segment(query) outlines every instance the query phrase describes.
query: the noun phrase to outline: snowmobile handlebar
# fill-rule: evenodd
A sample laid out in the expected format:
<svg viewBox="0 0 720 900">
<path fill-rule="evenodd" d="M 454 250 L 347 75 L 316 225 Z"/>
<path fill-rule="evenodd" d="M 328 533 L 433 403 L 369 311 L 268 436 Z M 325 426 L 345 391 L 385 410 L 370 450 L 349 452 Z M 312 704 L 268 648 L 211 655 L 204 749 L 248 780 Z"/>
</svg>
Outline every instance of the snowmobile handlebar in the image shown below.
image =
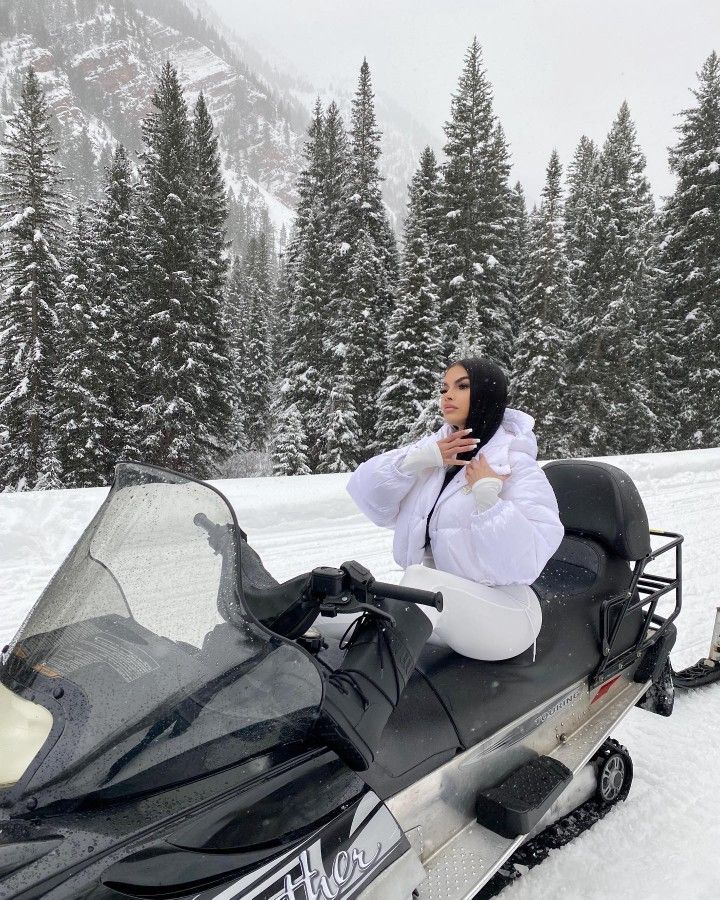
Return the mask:
<svg viewBox="0 0 720 900">
<path fill-rule="evenodd" d="M 317 567 L 312 572 L 312 589 L 314 594 L 330 600 L 349 594 L 353 595 L 358 602 L 366 602 L 370 599 L 395 599 L 433 607 L 439 611 L 443 608 L 442 592 L 433 592 L 384 582 L 376 581 L 369 570 L 354 560 L 344 562 L 339 569 L 331 567 Z"/>
<path fill-rule="evenodd" d="M 431 606 L 442 612 L 443 604 L 443 597 L 441 592 L 431 592 L 395 584 L 373 581 L 368 591 L 377 597 L 407 601 L 422 605 Z"/>
</svg>

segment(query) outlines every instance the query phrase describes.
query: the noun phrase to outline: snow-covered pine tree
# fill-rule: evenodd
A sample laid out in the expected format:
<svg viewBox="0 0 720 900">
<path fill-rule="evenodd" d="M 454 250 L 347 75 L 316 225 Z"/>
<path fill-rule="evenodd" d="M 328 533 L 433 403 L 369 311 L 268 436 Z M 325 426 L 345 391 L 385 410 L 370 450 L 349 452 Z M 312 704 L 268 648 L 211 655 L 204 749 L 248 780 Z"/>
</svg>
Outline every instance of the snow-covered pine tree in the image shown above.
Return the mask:
<svg viewBox="0 0 720 900">
<path fill-rule="evenodd" d="M 199 243 L 194 205 L 192 135 L 187 108 L 176 69 L 168 62 L 163 66 L 152 102 L 155 110 L 144 120 L 139 213 L 141 252 L 146 264 L 142 315 L 145 321 L 145 339 L 140 348 L 140 370 L 146 373 L 144 398 L 140 408 L 140 451 L 144 460 L 198 477 L 208 477 L 214 470 L 212 427 L 205 421 L 206 399 L 203 388 L 208 378 L 204 349 L 207 343 L 207 324 L 202 315 L 202 305 L 196 293 L 196 257 Z"/>
<path fill-rule="evenodd" d="M 302 431 L 308 454 L 307 463 L 314 472 L 323 456 L 323 439 L 327 432 L 326 409 L 327 393 L 321 377 L 325 366 L 323 337 L 326 327 L 329 289 L 327 273 L 330 254 L 321 200 L 318 195 L 316 204 L 309 212 L 304 226 L 301 251 L 297 259 L 291 295 L 291 306 L 287 324 L 287 355 L 281 392 L 287 404 L 294 406 L 302 421 Z"/>
<path fill-rule="evenodd" d="M 644 319 L 653 326 L 647 330 L 647 338 L 644 342 L 644 358 L 643 363 L 649 403 L 652 413 L 652 430 L 645 439 L 646 452 L 661 452 L 674 449 L 677 432 L 677 384 L 673 375 L 680 370 L 680 356 L 678 352 L 678 324 L 674 317 L 671 300 L 666 289 L 667 271 L 660 266 L 660 250 L 666 229 L 662 216 L 656 214 L 653 224 L 652 252 L 647 256 L 652 286 Z"/>
<path fill-rule="evenodd" d="M 574 292 L 581 298 L 586 297 L 589 289 L 587 278 L 587 262 L 590 241 L 595 231 L 596 201 L 595 190 L 599 152 L 594 142 L 586 136 L 582 135 L 568 169 L 568 184 L 564 227 L 567 244 L 567 251 L 571 266 L 571 275 Z"/>
<path fill-rule="evenodd" d="M 324 137 L 325 120 L 319 96 L 315 103 L 311 121 L 307 129 L 303 152 L 304 164 L 297 181 L 298 202 L 295 210 L 296 214 L 284 256 L 284 260 L 290 291 L 293 286 L 298 259 L 302 251 L 304 232 L 312 210 L 318 199 L 318 195 L 323 189 L 324 158 L 325 154 Z"/>
<path fill-rule="evenodd" d="M 267 312 L 272 285 L 268 276 L 268 243 L 264 235 L 251 238 L 244 264 L 244 299 L 245 321 L 243 326 L 245 338 L 244 354 L 246 362 L 243 380 L 243 430 L 250 449 L 262 452 L 273 438 L 269 428 L 269 398 L 274 379 L 271 367 L 270 342 Z"/>
<path fill-rule="evenodd" d="M 347 206 L 344 223 L 339 230 L 340 245 L 345 249 L 346 265 L 343 279 L 339 286 L 339 296 L 348 337 L 347 371 L 353 387 L 353 398 L 359 425 L 358 446 L 364 459 L 382 450 L 376 443 L 377 395 L 386 373 L 387 361 L 387 334 L 398 274 L 397 244 L 382 201 L 381 184 L 383 180 L 378 167 L 381 134 L 376 122 L 373 94 L 368 63 L 364 58 L 352 106 L 350 134 L 350 164 Z"/>
<path fill-rule="evenodd" d="M 570 373 L 572 405 L 577 417 L 571 432 L 572 450 L 580 455 L 601 455 L 644 451 L 648 446 L 649 433 L 653 423 L 652 392 L 644 366 L 647 316 L 653 300 L 652 253 L 654 204 L 645 173 L 645 158 L 637 144 L 635 128 L 627 103 L 623 102 L 605 142 L 599 159 L 595 184 L 595 218 L 583 274 L 587 281 L 587 296 L 576 296 L 574 305 L 576 337 L 572 351 L 576 366 Z"/>
<path fill-rule="evenodd" d="M 414 428 L 425 412 L 428 401 L 433 400 L 439 407 L 439 386 L 444 360 L 442 356 L 443 344 L 439 321 L 439 300 L 431 248 L 433 239 L 429 231 L 433 224 L 436 211 L 438 173 L 434 153 L 426 147 L 408 189 L 408 212 L 404 225 L 403 255 L 401 265 L 401 276 L 394 310 L 389 322 L 387 374 L 378 396 L 377 446 L 388 449 L 410 443 Z"/>
<path fill-rule="evenodd" d="M 720 445 L 720 368 L 717 363 L 720 343 L 720 310 L 718 287 L 720 283 L 720 59 L 714 50 L 704 62 L 693 93 L 697 104 L 681 112 L 677 143 L 670 151 L 670 167 L 677 177 L 677 185 L 664 210 L 660 266 L 665 273 L 663 300 L 673 357 L 670 372 L 673 403 L 667 420 L 677 424 L 676 430 L 660 424 L 670 449 L 688 449 Z"/>
<path fill-rule="evenodd" d="M 138 224 L 135 211 L 135 188 L 128 154 L 124 145 L 118 145 L 105 172 L 104 197 L 99 206 L 95 236 L 97 255 L 96 290 L 104 310 L 101 325 L 105 336 L 103 351 L 95 366 L 105 365 L 104 375 L 109 407 L 106 441 L 109 461 L 112 468 L 121 459 L 139 460 L 138 444 L 140 436 L 138 412 L 145 374 L 140 367 L 138 349 L 145 337 L 140 305 L 143 269 L 138 252 Z"/>
<path fill-rule="evenodd" d="M 322 455 L 315 471 L 319 473 L 334 473 L 351 471 L 361 462 L 357 451 L 358 419 L 353 400 L 353 393 L 345 358 L 346 346 L 339 337 L 339 342 L 335 345 L 331 358 L 333 366 L 333 376 L 326 393 L 326 398 L 323 410 L 323 418 L 325 429 L 322 446 Z"/>
<path fill-rule="evenodd" d="M 67 274 L 62 283 L 61 299 L 57 303 L 58 316 L 62 323 L 60 354 L 55 386 L 56 410 L 52 426 L 56 434 L 61 478 L 64 487 L 90 487 L 108 484 L 114 466 L 107 440 L 112 431 L 112 413 L 108 392 L 107 364 L 109 335 L 105 326 L 109 310 L 101 293 L 96 249 L 97 233 L 93 218 L 80 208 L 67 245 Z"/>
<path fill-rule="evenodd" d="M 437 162 L 436 156 L 430 146 L 426 146 L 421 154 L 415 176 L 419 181 L 416 197 L 412 204 L 412 208 L 416 229 L 426 232 L 428 240 L 427 250 L 428 254 L 429 274 L 434 284 L 438 287 L 443 275 L 443 263 L 440 241 L 442 226 L 441 167 Z M 440 324 L 440 300 L 438 296 L 437 320 Z M 445 360 L 439 359 L 438 364 L 442 365 Z"/>
<path fill-rule="evenodd" d="M 270 221 L 267 226 L 256 234 L 258 262 L 263 267 L 258 272 L 258 279 L 265 298 L 266 307 L 264 311 L 267 331 L 267 351 L 269 363 L 278 376 L 278 384 L 281 377 L 281 368 L 276 365 L 274 361 L 281 357 L 281 349 L 286 318 L 282 310 L 282 287 L 280 283 L 281 271 L 284 277 L 284 263 L 282 267 L 279 254 L 276 250 L 277 242 L 273 225 Z"/>
<path fill-rule="evenodd" d="M 287 335 L 286 328 L 290 312 L 290 288 L 286 253 L 283 249 L 278 255 L 278 264 L 273 303 L 273 320 L 271 338 L 271 349 L 273 369 L 281 375 L 287 356 Z"/>
<path fill-rule="evenodd" d="M 50 112 L 36 72 L 31 67 L 25 76 L 17 109 L 8 121 L 3 148 L 3 170 L 0 176 L 0 338 L 0 489 L 18 490 L 59 487 L 56 443 L 52 425 L 55 409 L 54 391 L 58 321 L 56 307 L 59 295 L 60 267 L 56 255 L 63 240 L 67 221 L 67 202 L 62 192 L 63 179 L 56 158 L 58 147 L 50 123 Z"/>
<path fill-rule="evenodd" d="M 319 420 L 314 423 L 314 432 L 320 436 L 320 456 L 316 471 L 321 472 L 351 471 L 360 460 L 357 451 L 359 444 L 359 424 L 349 366 L 354 356 L 348 356 L 347 308 L 344 299 L 344 288 L 347 283 L 350 245 L 346 241 L 348 224 L 347 213 L 351 200 L 350 155 L 345 127 L 337 104 L 333 99 L 328 106 L 324 126 L 324 154 L 322 172 L 322 219 L 328 255 L 325 278 L 327 304 L 324 310 L 325 328 L 322 337 L 322 352 L 316 367 L 324 401 L 319 410 Z"/>
<path fill-rule="evenodd" d="M 191 347 L 197 375 L 196 388 L 201 402 L 204 429 L 208 442 L 205 448 L 210 471 L 216 475 L 229 454 L 234 437 L 231 433 L 233 414 L 232 366 L 228 338 L 222 313 L 222 300 L 228 267 L 225 226 L 228 213 L 217 138 L 204 96 L 201 91 L 194 106 L 191 143 L 192 169 L 192 201 L 196 232 L 196 246 L 193 273 L 197 333 Z"/>
<path fill-rule="evenodd" d="M 302 439 L 308 455 L 305 462 L 314 472 L 322 457 L 322 444 L 327 428 L 324 418 L 327 395 L 322 375 L 325 367 L 323 335 L 326 329 L 331 289 L 329 273 L 332 250 L 329 223 L 325 214 L 324 184 L 325 142 L 325 118 L 318 98 L 307 133 L 308 137 L 303 149 L 306 163 L 299 180 L 299 194 L 298 213 L 284 258 L 284 288 L 287 292 L 284 345 L 283 376 L 277 391 L 287 407 L 294 406 L 294 416 L 300 416 Z M 274 471 L 282 471 L 282 460 L 277 454 L 277 447 L 271 445 Z"/>
<path fill-rule="evenodd" d="M 507 260 L 507 267 L 512 313 L 511 325 L 512 341 L 513 349 L 519 333 L 520 319 L 519 307 L 526 280 L 526 269 L 528 258 L 531 230 L 525 195 L 521 183 L 517 181 L 511 193 L 511 201 L 513 209 L 513 215 L 512 224 L 508 235 Z"/>
<path fill-rule="evenodd" d="M 507 368 L 510 359 L 512 336 L 510 298 L 508 294 L 507 254 L 513 215 L 513 204 L 508 182 L 509 171 L 508 152 L 504 134 L 493 111 L 491 87 L 482 64 L 481 49 L 476 36 L 467 51 L 457 90 L 451 101 L 451 117 L 444 127 L 447 139 L 444 149 L 447 160 L 443 167 L 442 196 L 443 218 L 442 251 L 445 267 L 441 286 L 441 325 L 444 335 L 446 358 L 456 357 L 461 338 L 473 346 L 477 355 L 489 355 Z"/>
<path fill-rule="evenodd" d="M 566 363 L 569 382 L 573 385 L 576 371 L 581 367 L 583 349 L 580 322 L 585 317 L 589 295 L 592 289 L 593 271 L 589 263 L 591 242 L 596 233 L 598 196 L 597 189 L 599 151 L 592 139 L 582 134 L 568 168 L 567 191 L 565 206 L 564 229 L 572 289 L 566 314 L 567 330 Z M 570 455 L 581 455 L 579 440 L 585 414 L 579 394 L 572 388 L 568 394 L 567 425 L 567 435 Z"/>
<path fill-rule="evenodd" d="M 532 229 L 526 269 L 525 290 L 520 302 L 520 329 L 515 349 L 512 385 L 510 393 L 511 404 L 532 414 L 538 423 L 539 455 L 545 459 L 568 455 L 566 434 L 567 404 L 565 317 L 569 303 L 570 281 L 563 226 L 562 169 L 557 150 L 553 150 L 547 168 L 540 208 Z"/>
<path fill-rule="evenodd" d="M 272 445 L 272 475 L 298 475 L 313 474 L 307 462 L 308 452 L 308 447 L 304 432 L 302 416 L 294 404 L 285 405 L 285 399 L 280 395 L 273 400 L 273 406 L 271 410 L 271 417 L 277 424 L 277 435 Z"/>
<path fill-rule="evenodd" d="M 230 452 L 231 457 L 248 451 L 248 443 L 244 428 L 244 414 L 247 396 L 246 373 L 248 368 L 252 363 L 247 353 L 248 333 L 247 288 L 242 261 L 238 255 L 233 255 L 224 295 L 222 314 L 225 332 L 228 336 L 228 344 L 231 363 L 232 409 L 232 420 L 230 428 L 231 441 Z"/>
</svg>

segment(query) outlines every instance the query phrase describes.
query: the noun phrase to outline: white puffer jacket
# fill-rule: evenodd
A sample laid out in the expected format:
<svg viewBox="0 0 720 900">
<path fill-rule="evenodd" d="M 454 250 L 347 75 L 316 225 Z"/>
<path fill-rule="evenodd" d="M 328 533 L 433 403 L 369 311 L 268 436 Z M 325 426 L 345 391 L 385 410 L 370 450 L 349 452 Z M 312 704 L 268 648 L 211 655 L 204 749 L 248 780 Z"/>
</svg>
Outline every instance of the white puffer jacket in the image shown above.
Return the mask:
<svg viewBox="0 0 720 900">
<path fill-rule="evenodd" d="M 497 501 L 487 510 L 479 513 L 472 493 L 461 490 L 468 484 L 463 466 L 440 496 L 430 521 L 429 531 L 433 557 L 437 568 L 484 584 L 497 585 L 534 582 L 562 541 L 564 530 L 559 517 L 557 500 L 546 476 L 537 461 L 537 442 L 533 429 L 535 418 L 519 410 L 506 408 L 503 420 L 493 437 L 474 455 L 484 454 L 491 468 L 501 475 L 511 475 L 504 482 Z M 456 428 L 446 422 L 433 434 L 425 436 L 412 444 L 380 454 L 360 464 L 350 477 L 346 487 L 360 510 L 376 525 L 394 529 L 393 554 L 396 563 L 403 568 L 423 561 L 426 520 L 443 482 L 446 467 L 429 467 L 418 473 L 402 473 L 398 467 L 411 450 L 450 435 Z"/>
</svg>

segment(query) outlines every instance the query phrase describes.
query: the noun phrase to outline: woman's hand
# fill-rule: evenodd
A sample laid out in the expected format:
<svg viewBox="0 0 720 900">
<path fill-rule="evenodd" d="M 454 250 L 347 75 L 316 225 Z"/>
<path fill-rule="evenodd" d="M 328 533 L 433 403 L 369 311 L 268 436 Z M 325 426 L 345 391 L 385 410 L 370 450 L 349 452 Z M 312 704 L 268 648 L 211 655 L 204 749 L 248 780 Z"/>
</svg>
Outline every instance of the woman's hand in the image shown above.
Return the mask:
<svg viewBox="0 0 720 900">
<path fill-rule="evenodd" d="M 444 465 L 454 465 L 469 466 L 469 461 L 457 459 L 456 454 L 475 449 L 479 441 L 478 439 L 462 437 L 472 430 L 471 428 L 466 428 L 453 433 L 447 437 L 438 441 L 437 442 L 441 452 Z"/>
<path fill-rule="evenodd" d="M 488 463 L 483 453 L 480 453 L 479 456 L 472 459 L 465 471 L 465 476 L 468 484 L 472 485 L 481 478 L 491 476 L 505 481 L 510 475 L 500 475 L 493 470 Z"/>
</svg>

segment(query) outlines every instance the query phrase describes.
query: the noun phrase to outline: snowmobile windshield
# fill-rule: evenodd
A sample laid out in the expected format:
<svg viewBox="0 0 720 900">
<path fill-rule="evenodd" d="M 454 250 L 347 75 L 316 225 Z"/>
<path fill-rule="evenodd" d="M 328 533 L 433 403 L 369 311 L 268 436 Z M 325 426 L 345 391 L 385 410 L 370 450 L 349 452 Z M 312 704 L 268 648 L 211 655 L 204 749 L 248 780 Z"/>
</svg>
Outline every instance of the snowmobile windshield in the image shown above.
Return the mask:
<svg viewBox="0 0 720 900">
<path fill-rule="evenodd" d="M 309 656 L 295 644 L 267 632 L 244 608 L 239 580 L 241 543 L 233 510 L 222 495 L 211 486 L 156 467 L 120 462 L 109 495 L 35 605 L 9 649 L 0 672 L 0 709 L 9 713 L 19 734 L 35 728 L 19 772 L 0 763 L 0 789 L 15 799 L 32 796 L 34 805 L 83 798 L 109 799 L 157 789 L 258 757 L 276 745 L 303 740 L 315 719 L 323 693 L 319 673 Z"/>
</svg>

